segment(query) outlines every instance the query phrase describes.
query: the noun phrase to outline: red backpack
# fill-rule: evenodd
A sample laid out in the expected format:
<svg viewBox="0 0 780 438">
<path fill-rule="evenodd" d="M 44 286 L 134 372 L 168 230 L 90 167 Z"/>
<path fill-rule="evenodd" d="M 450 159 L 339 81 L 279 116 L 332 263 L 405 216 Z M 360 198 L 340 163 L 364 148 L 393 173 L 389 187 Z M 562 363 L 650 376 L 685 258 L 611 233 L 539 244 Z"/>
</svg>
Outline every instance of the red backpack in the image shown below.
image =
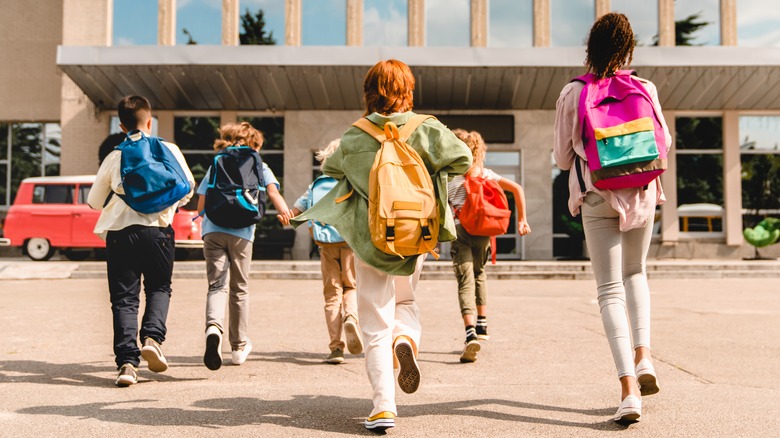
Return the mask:
<svg viewBox="0 0 780 438">
<path fill-rule="evenodd" d="M 470 234 L 476 236 L 490 236 L 492 249 L 492 263 L 495 264 L 496 258 L 496 241 L 495 236 L 506 234 L 509 224 L 511 213 L 506 195 L 496 180 L 471 176 L 466 174 L 463 185 L 466 192 L 466 197 L 463 206 L 457 211 L 456 215 L 464 229 Z"/>
</svg>

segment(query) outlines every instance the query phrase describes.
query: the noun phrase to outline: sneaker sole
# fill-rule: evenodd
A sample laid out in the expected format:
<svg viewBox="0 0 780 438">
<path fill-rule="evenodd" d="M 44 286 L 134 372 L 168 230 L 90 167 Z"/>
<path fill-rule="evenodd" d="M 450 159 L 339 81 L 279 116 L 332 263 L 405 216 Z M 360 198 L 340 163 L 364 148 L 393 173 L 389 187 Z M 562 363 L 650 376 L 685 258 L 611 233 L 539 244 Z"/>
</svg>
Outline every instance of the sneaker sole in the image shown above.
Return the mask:
<svg viewBox="0 0 780 438">
<path fill-rule="evenodd" d="M 394 350 L 400 369 L 398 377 L 398 384 L 402 391 L 406 393 L 413 393 L 418 389 L 420 382 L 420 371 L 415 359 L 412 347 L 407 343 L 401 343 L 396 346 Z"/>
<path fill-rule="evenodd" d="M 213 371 L 218 370 L 222 364 L 221 352 L 219 351 L 220 343 L 219 335 L 215 334 L 210 334 L 206 339 L 206 349 L 204 354 L 203 361 L 207 368 Z"/>
<path fill-rule="evenodd" d="M 481 344 L 474 342 L 467 344 L 461 357 L 460 358 L 460 363 L 471 363 L 477 361 L 477 354 L 481 348 Z"/>
<path fill-rule="evenodd" d="M 347 348 L 350 353 L 357 355 L 362 353 L 364 348 L 362 341 L 357 331 L 357 326 L 351 321 L 344 324 L 344 327 L 347 344 Z"/>
<path fill-rule="evenodd" d="M 118 387 L 127 387 L 137 383 L 137 379 L 134 379 L 121 377 L 116 380 L 115 385 Z"/>
<path fill-rule="evenodd" d="M 490 339 L 490 336 L 485 334 L 482 335 L 478 334 L 477 335 L 478 340 L 482 341 L 486 341 Z"/>
<path fill-rule="evenodd" d="M 660 390 L 659 386 L 658 386 L 656 377 L 651 374 L 644 374 L 639 376 L 637 380 L 640 387 L 640 392 L 642 396 L 646 396 L 655 394 L 659 392 Z"/>
<path fill-rule="evenodd" d="M 325 362 L 331 364 L 341 364 L 345 361 L 344 360 L 343 358 L 335 358 L 331 359 L 326 359 Z"/>
<path fill-rule="evenodd" d="M 395 426 L 394 419 L 379 419 L 371 421 L 366 421 L 364 424 L 366 429 L 370 431 L 377 432 L 382 432 L 386 430 Z"/>
<path fill-rule="evenodd" d="M 616 423 L 623 424 L 629 424 L 638 422 L 642 414 L 633 412 L 631 413 L 627 413 L 614 420 Z"/>
<path fill-rule="evenodd" d="M 160 373 L 166 371 L 169 365 L 164 361 L 153 347 L 144 347 L 141 351 L 141 356 L 147 361 L 149 370 L 156 373 Z"/>
</svg>

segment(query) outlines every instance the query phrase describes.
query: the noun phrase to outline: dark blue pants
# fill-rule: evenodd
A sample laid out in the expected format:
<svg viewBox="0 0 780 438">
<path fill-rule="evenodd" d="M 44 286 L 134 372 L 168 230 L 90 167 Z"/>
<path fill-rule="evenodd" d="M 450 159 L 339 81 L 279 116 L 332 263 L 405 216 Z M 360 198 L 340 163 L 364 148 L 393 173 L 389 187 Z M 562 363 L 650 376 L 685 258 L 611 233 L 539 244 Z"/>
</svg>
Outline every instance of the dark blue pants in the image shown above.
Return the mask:
<svg viewBox="0 0 780 438">
<path fill-rule="evenodd" d="M 137 340 L 138 334 L 138 312 L 140 304 L 140 287 L 142 275 L 146 301 L 140 332 L 140 340 L 149 337 L 161 344 L 165 339 L 166 331 L 166 322 L 171 293 L 171 281 L 174 259 L 174 233 L 171 227 L 162 228 L 134 225 L 119 231 L 109 231 L 107 235 L 107 272 L 113 317 L 114 351 L 117 367 L 129 362 L 137 367 L 140 362 L 140 351 Z"/>
</svg>

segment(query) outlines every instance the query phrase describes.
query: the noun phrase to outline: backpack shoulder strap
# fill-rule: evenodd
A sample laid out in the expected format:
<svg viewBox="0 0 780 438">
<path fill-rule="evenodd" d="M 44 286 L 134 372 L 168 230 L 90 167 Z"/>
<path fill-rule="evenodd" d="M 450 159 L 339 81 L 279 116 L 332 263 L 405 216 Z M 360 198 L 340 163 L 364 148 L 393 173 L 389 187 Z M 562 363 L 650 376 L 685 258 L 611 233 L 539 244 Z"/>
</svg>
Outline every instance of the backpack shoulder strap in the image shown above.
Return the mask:
<svg viewBox="0 0 780 438">
<path fill-rule="evenodd" d="M 430 118 L 435 118 L 434 116 L 430 115 L 417 114 L 410 119 L 407 123 L 403 125 L 399 131 L 399 136 L 400 140 L 405 142 L 420 125 L 426 120 Z"/>
<path fill-rule="evenodd" d="M 382 144 L 386 139 L 384 131 L 376 125 L 366 118 L 361 118 L 352 124 L 352 125 L 362 130 L 370 135 Z"/>
</svg>

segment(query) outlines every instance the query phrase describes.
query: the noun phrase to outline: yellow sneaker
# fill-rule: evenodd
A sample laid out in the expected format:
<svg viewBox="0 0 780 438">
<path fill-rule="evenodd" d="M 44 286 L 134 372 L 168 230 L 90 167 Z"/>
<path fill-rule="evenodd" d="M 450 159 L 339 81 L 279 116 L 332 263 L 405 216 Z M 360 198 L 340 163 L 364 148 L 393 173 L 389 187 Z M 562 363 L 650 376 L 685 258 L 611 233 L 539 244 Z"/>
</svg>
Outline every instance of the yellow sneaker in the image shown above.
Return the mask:
<svg viewBox="0 0 780 438">
<path fill-rule="evenodd" d="M 386 430 L 395 426 L 395 420 L 394 422 L 395 414 L 386 410 L 375 415 L 370 417 L 366 420 L 364 424 L 366 429 L 372 431 L 381 432 Z"/>
</svg>

